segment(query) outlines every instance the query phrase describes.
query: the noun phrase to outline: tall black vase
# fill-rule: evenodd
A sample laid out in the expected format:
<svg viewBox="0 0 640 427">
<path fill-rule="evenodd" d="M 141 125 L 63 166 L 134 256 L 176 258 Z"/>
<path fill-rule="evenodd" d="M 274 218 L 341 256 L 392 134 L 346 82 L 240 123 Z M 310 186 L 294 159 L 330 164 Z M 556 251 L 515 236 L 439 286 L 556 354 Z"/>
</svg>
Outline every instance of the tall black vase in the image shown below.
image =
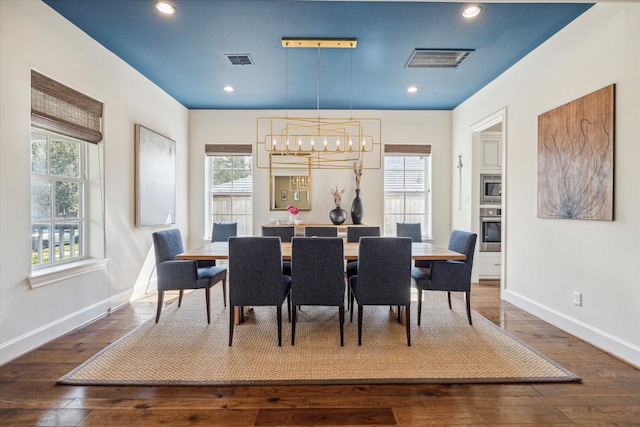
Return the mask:
<svg viewBox="0 0 640 427">
<path fill-rule="evenodd" d="M 361 199 L 359 194 L 361 189 L 355 189 L 356 195 L 352 203 L 351 210 L 351 216 L 353 224 L 361 224 L 364 216 L 364 207 Z"/>
<path fill-rule="evenodd" d="M 333 224 L 336 225 L 340 225 L 344 223 L 347 218 L 347 212 L 339 206 L 337 206 L 332 210 L 330 212 L 330 218 Z"/>
</svg>

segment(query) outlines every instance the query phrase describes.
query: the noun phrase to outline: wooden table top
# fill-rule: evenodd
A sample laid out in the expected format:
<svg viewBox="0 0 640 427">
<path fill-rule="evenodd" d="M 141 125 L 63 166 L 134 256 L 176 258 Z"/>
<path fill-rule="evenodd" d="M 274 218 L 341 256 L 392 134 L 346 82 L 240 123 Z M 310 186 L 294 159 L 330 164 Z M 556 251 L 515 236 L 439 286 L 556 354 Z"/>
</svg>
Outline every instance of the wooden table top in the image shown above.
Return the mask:
<svg viewBox="0 0 640 427">
<path fill-rule="evenodd" d="M 452 260 L 462 260 L 467 259 L 465 255 L 445 248 L 441 248 L 428 243 L 412 243 L 412 258 L 415 260 L 429 260 L 433 261 Z M 228 242 L 212 242 L 195 249 L 188 250 L 176 256 L 176 259 L 191 260 L 205 260 L 228 259 Z M 345 260 L 355 260 L 358 256 L 358 242 L 345 242 L 344 247 Z M 291 260 L 291 242 L 282 242 L 282 254 L 284 260 Z"/>
</svg>

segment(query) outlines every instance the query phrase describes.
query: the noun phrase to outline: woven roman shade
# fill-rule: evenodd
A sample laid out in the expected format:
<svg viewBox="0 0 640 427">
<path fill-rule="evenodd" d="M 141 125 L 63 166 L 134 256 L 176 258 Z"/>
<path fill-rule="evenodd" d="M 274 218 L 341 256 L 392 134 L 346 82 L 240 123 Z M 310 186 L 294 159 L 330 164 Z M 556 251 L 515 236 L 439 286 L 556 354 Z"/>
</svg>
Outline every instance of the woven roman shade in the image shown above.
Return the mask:
<svg viewBox="0 0 640 427">
<path fill-rule="evenodd" d="M 102 121 L 103 103 L 87 96 L 73 89 L 32 70 L 31 75 L 31 122 L 34 127 L 55 132 L 60 134 L 91 143 L 99 143 L 102 139 L 101 127 Z"/>
<path fill-rule="evenodd" d="M 208 156 L 236 155 L 252 155 L 252 144 L 205 144 L 205 154 Z"/>
<path fill-rule="evenodd" d="M 424 155 L 429 156 L 431 153 L 431 145 L 427 144 L 422 145 L 402 144 L 395 144 L 393 145 L 389 144 L 384 146 L 384 154 L 412 155 L 410 154 L 419 155 Z"/>
</svg>

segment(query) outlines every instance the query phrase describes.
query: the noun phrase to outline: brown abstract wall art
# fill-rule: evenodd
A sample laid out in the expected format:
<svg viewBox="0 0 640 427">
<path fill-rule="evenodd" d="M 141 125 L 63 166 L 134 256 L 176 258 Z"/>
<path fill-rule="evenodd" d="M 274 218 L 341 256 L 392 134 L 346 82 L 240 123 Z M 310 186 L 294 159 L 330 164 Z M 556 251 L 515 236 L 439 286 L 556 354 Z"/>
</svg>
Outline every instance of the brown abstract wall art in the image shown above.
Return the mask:
<svg viewBox="0 0 640 427">
<path fill-rule="evenodd" d="M 615 85 L 611 85 L 538 116 L 538 169 L 537 214 L 539 218 L 575 219 L 588 220 L 613 220 L 614 136 L 614 119 Z"/>
</svg>

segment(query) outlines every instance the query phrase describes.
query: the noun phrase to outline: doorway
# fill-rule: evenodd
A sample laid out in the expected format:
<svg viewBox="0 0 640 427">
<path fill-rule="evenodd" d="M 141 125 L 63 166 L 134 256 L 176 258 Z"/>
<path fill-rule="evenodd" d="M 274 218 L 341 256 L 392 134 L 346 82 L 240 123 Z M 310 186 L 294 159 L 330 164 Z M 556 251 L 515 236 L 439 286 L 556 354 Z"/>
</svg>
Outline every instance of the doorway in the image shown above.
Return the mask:
<svg viewBox="0 0 640 427">
<path fill-rule="evenodd" d="M 501 296 L 506 287 L 505 272 L 505 257 L 507 245 L 506 232 L 507 213 L 506 208 L 507 183 L 506 168 L 506 109 L 502 109 L 470 127 L 472 161 L 471 222 L 473 231 L 478 234 L 472 279 L 474 283 L 499 284 Z M 485 185 L 486 181 L 491 183 L 490 189 Z M 487 191 L 491 191 L 492 195 L 487 195 Z M 485 232 L 491 229 L 491 233 Z"/>
</svg>

